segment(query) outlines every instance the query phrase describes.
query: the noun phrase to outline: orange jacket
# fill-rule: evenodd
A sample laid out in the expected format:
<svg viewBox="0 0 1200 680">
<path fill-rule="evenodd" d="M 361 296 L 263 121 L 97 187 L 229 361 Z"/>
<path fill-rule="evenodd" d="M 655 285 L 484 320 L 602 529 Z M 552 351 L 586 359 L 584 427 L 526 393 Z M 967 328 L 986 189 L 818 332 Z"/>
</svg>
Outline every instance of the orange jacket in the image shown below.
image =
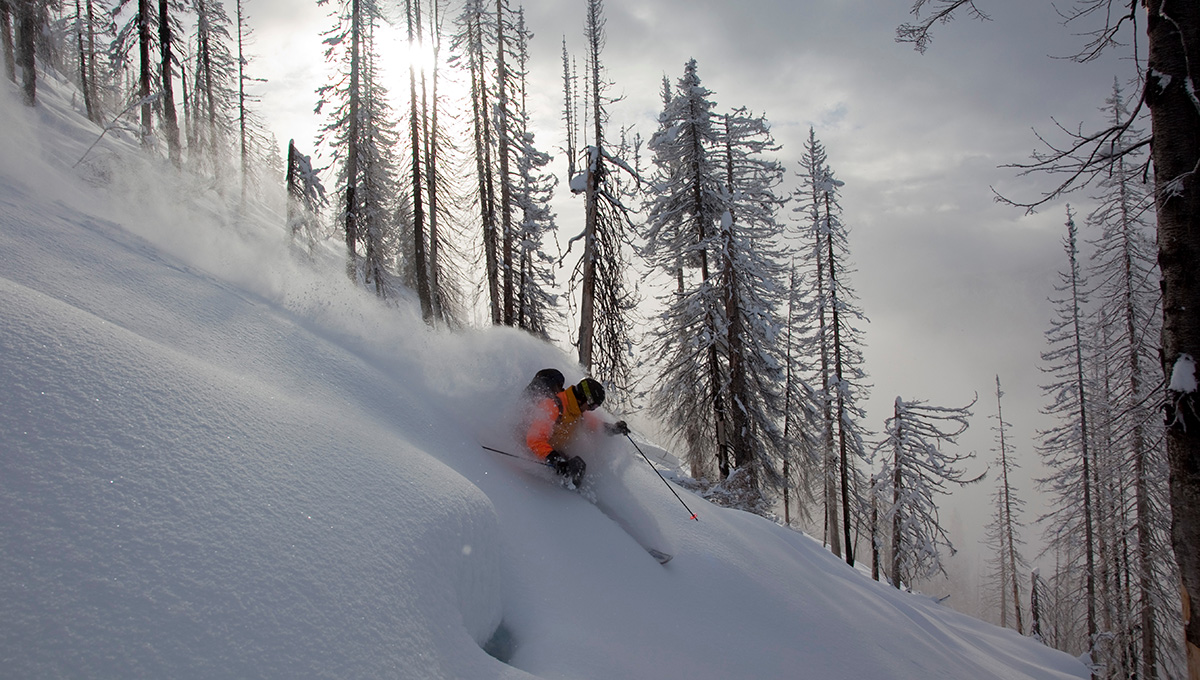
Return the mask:
<svg viewBox="0 0 1200 680">
<path fill-rule="evenodd" d="M 554 450 L 561 450 L 566 447 L 574 435 L 580 423 L 584 423 L 589 430 L 596 430 L 599 425 L 599 418 L 581 410 L 571 387 L 568 387 L 554 397 L 548 397 L 534 404 L 532 421 L 526 433 L 526 445 L 538 458 L 543 460 Z"/>
</svg>

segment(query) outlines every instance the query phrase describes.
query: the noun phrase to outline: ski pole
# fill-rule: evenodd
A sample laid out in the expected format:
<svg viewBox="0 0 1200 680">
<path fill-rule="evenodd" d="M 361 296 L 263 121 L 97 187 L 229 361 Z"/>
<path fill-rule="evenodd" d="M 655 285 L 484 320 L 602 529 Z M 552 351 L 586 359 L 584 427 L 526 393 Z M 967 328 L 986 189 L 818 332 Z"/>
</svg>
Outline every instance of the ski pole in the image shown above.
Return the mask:
<svg viewBox="0 0 1200 680">
<path fill-rule="evenodd" d="M 677 499 L 690 514 L 690 519 L 698 521 L 698 517 L 696 513 L 690 510 L 690 509 L 679 495 L 665 478 L 658 470 L 632 438 L 630 434 L 626 431 L 625 435 L 638 452 L 647 462 Z"/>
<path fill-rule="evenodd" d="M 481 445 L 481 448 L 496 453 L 541 466 L 550 466 L 548 462 L 537 461 L 523 456 L 518 455 L 494 448 L 485 445 Z"/>
</svg>

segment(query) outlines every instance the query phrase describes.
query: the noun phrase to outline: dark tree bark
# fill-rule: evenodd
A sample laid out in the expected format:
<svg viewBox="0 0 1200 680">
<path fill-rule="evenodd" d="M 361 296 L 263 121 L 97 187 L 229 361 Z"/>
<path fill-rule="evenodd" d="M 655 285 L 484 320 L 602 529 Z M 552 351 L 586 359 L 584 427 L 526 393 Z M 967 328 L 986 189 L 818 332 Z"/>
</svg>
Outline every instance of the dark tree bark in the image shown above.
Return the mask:
<svg viewBox="0 0 1200 680">
<path fill-rule="evenodd" d="M 11 81 L 16 83 L 16 66 L 14 58 L 13 28 L 12 21 L 13 8 L 10 0 L 0 0 L 0 47 L 3 51 L 6 77 Z"/>
<path fill-rule="evenodd" d="M 414 216 L 413 223 L 414 235 L 413 266 L 415 270 L 418 296 L 424 319 L 428 322 L 433 316 L 426 252 L 425 218 L 421 161 L 421 120 L 417 92 L 416 64 L 410 61 L 409 72 L 410 98 L 410 135 L 412 159 L 411 173 Z M 420 23 L 419 2 L 407 1 L 406 6 L 408 37 L 410 45 L 418 44 L 419 39 L 417 29 Z"/>
<path fill-rule="evenodd" d="M 16 61 L 22 71 L 22 88 L 24 96 L 24 103 L 28 106 L 34 106 L 36 102 L 36 49 L 37 37 L 41 27 L 39 7 L 36 0 L 16 0 L 18 27 L 18 35 L 16 55 Z"/>
<path fill-rule="evenodd" d="M 353 281 L 358 281 L 358 263 L 357 244 L 359 237 L 359 206 L 356 191 L 359 178 L 359 125 L 361 65 L 362 23 L 361 9 L 359 0 L 353 0 L 351 6 L 351 68 L 349 90 L 349 113 L 346 158 L 346 184 L 344 224 L 345 238 L 348 250 L 348 272 Z"/>
<path fill-rule="evenodd" d="M 139 95 L 142 99 L 141 110 L 141 122 L 142 144 L 148 146 L 153 132 L 152 105 L 149 99 L 151 92 L 151 68 L 150 49 L 151 45 L 150 8 L 150 0 L 139 0 L 138 4 L 139 66 Z"/>
<path fill-rule="evenodd" d="M 1200 69 L 1200 3 L 1147 0 L 1149 51 L 1145 100 L 1151 111 L 1159 253 L 1163 298 L 1162 354 L 1165 374 L 1169 381 L 1177 369 L 1184 372 L 1191 363 L 1183 357 L 1200 358 L 1200 228 L 1200 111 L 1194 95 L 1200 80 L 1191 68 Z M 1166 431 L 1172 512 L 1172 541 L 1181 575 L 1187 610 L 1185 632 L 1190 677 L 1200 679 L 1200 417 L 1195 390 L 1167 389 Z"/>
<path fill-rule="evenodd" d="M 159 39 L 161 58 L 161 81 L 163 96 L 163 114 L 170 161 L 177 167 L 181 164 L 181 150 L 180 135 L 173 93 L 173 70 L 172 37 L 169 7 L 169 0 L 159 0 L 158 8 Z"/>
</svg>

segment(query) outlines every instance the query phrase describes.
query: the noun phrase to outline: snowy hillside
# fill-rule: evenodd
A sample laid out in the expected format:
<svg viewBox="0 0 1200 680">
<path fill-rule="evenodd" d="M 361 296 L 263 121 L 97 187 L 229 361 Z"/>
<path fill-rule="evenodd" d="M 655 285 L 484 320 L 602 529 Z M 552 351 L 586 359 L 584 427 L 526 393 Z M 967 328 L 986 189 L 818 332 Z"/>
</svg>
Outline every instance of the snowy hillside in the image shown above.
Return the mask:
<svg viewBox="0 0 1200 680">
<path fill-rule="evenodd" d="M 1079 662 L 1027 639 L 869 580 L 804 536 L 752 515 L 721 509 L 677 489 L 701 520 L 696 523 L 624 438 L 607 440 L 587 454 L 591 479 L 580 495 L 557 486 L 538 467 L 481 449 L 519 450 L 511 434 L 512 399 L 536 369 L 555 364 L 578 379 L 564 354 L 514 331 L 494 329 L 455 334 L 426 329 L 415 312 L 390 310 L 349 288 L 338 264 L 313 264 L 290 253 L 278 216 L 239 224 L 213 191 L 190 187 L 164 162 L 147 162 L 127 143 L 108 137 L 74 169 L 99 132 L 74 111 L 66 87 L 45 84 L 39 109 L 23 108 L 5 81 L 0 91 L 0 670 L 9 678 L 661 678 L 958 679 L 1087 678 Z M 638 543 L 659 545 L 676 556 L 661 567 Z"/>
</svg>

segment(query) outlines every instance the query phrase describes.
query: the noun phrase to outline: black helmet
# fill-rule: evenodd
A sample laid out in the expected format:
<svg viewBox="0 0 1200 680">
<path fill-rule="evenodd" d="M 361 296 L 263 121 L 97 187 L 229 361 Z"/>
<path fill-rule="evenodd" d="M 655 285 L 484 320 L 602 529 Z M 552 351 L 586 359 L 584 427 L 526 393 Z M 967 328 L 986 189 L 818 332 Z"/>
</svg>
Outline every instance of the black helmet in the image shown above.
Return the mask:
<svg viewBox="0 0 1200 680">
<path fill-rule="evenodd" d="M 605 399 L 605 392 L 604 388 L 600 382 L 591 378 L 584 378 L 577 386 L 576 395 L 582 397 L 585 404 L 593 408 L 596 408 L 602 405 Z"/>
</svg>

